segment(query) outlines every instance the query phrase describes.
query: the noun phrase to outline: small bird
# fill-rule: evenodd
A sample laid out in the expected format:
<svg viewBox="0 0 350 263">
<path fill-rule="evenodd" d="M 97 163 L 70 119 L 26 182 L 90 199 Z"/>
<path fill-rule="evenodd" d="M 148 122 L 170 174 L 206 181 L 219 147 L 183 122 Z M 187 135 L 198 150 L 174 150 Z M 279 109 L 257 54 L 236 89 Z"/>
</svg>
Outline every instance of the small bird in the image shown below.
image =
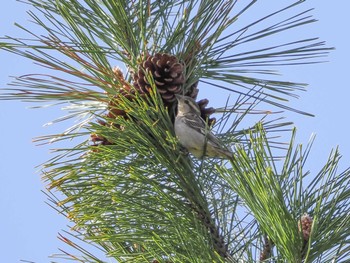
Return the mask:
<svg viewBox="0 0 350 263">
<path fill-rule="evenodd" d="M 178 103 L 177 114 L 174 125 L 175 133 L 181 145 L 196 157 L 200 159 L 205 156 L 209 157 L 231 159 L 233 155 L 232 151 L 223 146 L 221 142 L 211 133 L 207 124 L 202 118 L 200 109 L 197 103 L 190 97 L 176 94 L 176 96 Z"/>
</svg>

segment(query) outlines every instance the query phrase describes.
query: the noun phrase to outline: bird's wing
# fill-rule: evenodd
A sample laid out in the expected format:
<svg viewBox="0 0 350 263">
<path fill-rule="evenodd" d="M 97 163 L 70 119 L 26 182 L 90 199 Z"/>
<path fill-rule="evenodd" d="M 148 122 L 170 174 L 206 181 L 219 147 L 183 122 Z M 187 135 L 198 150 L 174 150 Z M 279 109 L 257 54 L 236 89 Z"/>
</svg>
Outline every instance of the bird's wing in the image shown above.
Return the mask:
<svg viewBox="0 0 350 263">
<path fill-rule="evenodd" d="M 212 142 L 213 145 L 219 148 L 221 148 L 221 144 L 219 140 L 212 134 L 207 124 L 206 123 L 199 115 L 195 114 L 189 114 L 191 115 L 186 117 L 188 118 L 184 118 L 185 123 L 190 127 L 200 133 L 207 137 L 207 140 L 211 142 Z"/>
<path fill-rule="evenodd" d="M 187 125 L 198 132 L 203 134 L 204 132 L 205 134 L 205 130 L 208 130 L 207 126 L 205 122 L 199 115 L 195 114 L 187 114 L 185 119 L 184 117 L 183 120 L 186 124 Z"/>
</svg>

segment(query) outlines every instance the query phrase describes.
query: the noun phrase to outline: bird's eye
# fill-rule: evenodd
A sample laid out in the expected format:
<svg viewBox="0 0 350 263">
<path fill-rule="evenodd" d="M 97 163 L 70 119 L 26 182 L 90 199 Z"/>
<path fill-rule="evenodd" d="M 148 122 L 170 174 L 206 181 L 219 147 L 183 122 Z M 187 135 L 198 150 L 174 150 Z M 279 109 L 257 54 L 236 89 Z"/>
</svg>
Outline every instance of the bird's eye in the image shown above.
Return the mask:
<svg viewBox="0 0 350 263">
<path fill-rule="evenodd" d="M 187 100 L 183 101 L 187 104 L 189 104 L 189 101 Z"/>
</svg>

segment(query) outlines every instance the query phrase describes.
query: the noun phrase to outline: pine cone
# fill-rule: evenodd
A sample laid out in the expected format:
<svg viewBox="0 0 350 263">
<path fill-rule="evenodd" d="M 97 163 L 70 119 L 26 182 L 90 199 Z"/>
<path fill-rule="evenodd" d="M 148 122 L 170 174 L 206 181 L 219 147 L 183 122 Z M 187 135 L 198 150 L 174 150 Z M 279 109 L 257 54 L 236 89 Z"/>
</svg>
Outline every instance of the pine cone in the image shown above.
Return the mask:
<svg viewBox="0 0 350 263">
<path fill-rule="evenodd" d="M 308 241 L 310 236 L 312 227 L 313 221 L 312 217 L 309 214 L 305 213 L 301 216 L 299 223 L 298 221 L 298 225 L 299 231 L 302 231 L 303 237 L 305 241 Z"/>
<path fill-rule="evenodd" d="M 209 101 L 208 99 L 203 99 L 199 101 L 197 101 L 197 103 L 200 108 L 201 112 L 201 116 L 204 120 L 208 120 L 208 125 L 211 126 L 216 123 L 216 118 L 209 118 L 211 114 L 215 113 L 215 109 L 213 107 L 207 108 L 205 107 L 208 105 Z"/>
<path fill-rule="evenodd" d="M 178 94 L 182 92 L 182 86 L 185 82 L 185 79 L 183 73 L 184 66 L 181 64 L 175 56 L 164 53 L 156 53 L 154 56 L 148 55 L 145 61 L 140 64 L 137 73 L 134 74 L 134 87 L 143 93 L 147 93 L 151 87 L 146 77 L 145 72 L 149 72 L 153 77 L 156 87 L 162 98 L 165 105 L 166 106 L 172 105 L 176 99 L 175 94 Z"/>
<path fill-rule="evenodd" d="M 109 113 L 107 115 L 108 118 L 116 118 L 117 116 L 121 116 L 125 117 L 126 115 L 125 111 L 120 109 L 118 109 L 118 101 L 121 96 L 122 96 L 130 100 L 131 100 L 133 96 L 132 94 L 135 92 L 133 87 L 132 87 L 130 83 L 125 80 L 122 71 L 117 67 L 113 68 L 114 77 L 113 79 L 116 84 L 114 87 L 116 87 L 117 94 L 113 96 L 110 100 L 108 104 Z"/>
<path fill-rule="evenodd" d="M 128 82 L 124 78 L 122 71 L 116 66 L 113 70 L 113 78 L 114 84 L 110 87 L 115 89 L 117 94 L 110 97 L 110 99 L 107 106 L 108 112 L 105 116 L 109 119 L 114 119 L 118 117 L 126 118 L 126 112 L 118 107 L 119 101 L 121 96 L 122 96 L 132 101 L 134 91 L 134 87 Z M 97 134 L 91 134 L 90 139 L 94 146 L 103 145 L 111 145 L 114 144 L 110 142 L 105 138 Z M 113 125 L 103 120 L 97 120 L 98 123 L 103 126 L 108 126 Z M 116 129 L 117 128 L 122 130 L 124 128 L 117 125 Z"/>
</svg>

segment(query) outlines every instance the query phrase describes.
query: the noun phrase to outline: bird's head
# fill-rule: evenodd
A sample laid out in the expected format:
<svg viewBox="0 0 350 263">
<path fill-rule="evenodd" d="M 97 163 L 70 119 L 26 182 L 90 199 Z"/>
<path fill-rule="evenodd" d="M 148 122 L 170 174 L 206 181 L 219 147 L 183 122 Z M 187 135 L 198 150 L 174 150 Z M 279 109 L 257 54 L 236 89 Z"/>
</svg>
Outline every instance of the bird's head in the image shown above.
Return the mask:
<svg viewBox="0 0 350 263">
<path fill-rule="evenodd" d="M 176 96 L 178 103 L 178 115 L 184 115 L 190 113 L 194 114 L 201 115 L 201 112 L 199 107 L 197 103 L 190 97 L 177 94 L 174 96 Z"/>
</svg>

